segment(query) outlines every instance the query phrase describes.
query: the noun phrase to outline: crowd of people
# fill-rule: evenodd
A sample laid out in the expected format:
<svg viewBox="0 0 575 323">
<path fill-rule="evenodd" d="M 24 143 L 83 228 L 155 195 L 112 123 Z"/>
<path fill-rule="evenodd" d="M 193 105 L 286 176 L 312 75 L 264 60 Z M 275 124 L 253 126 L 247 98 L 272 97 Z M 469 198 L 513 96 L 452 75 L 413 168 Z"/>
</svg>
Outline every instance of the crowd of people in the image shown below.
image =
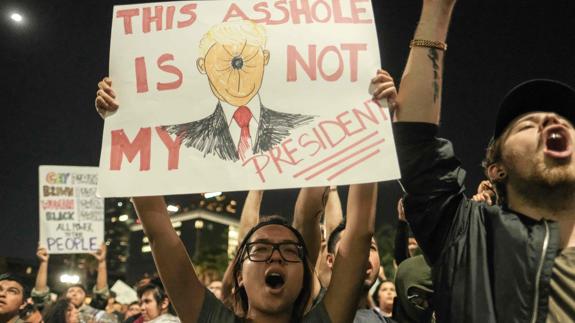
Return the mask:
<svg viewBox="0 0 575 323">
<path fill-rule="evenodd" d="M 99 263 L 97 281 L 88 305 L 86 285 L 71 285 L 57 300 L 49 299 L 50 290 L 46 283 L 49 256 L 44 248 L 37 249 L 40 265 L 35 286 L 31 291 L 17 275 L 0 275 L 0 322 L 396 322 L 574 322 L 575 313 L 575 90 L 560 82 L 549 80 L 530 80 L 512 89 L 503 100 L 495 121 L 495 130 L 484 161 L 486 179 L 472 198 L 465 197 L 463 184 L 465 173 L 448 140 L 436 137 L 440 120 L 444 54 L 447 49 L 446 38 L 455 0 L 424 0 L 421 15 L 398 92 L 391 76 L 385 70 L 378 70 L 372 82 L 374 100 L 388 100 L 394 111 L 394 133 L 405 195 L 398 203 L 398 224 L 395 244 L 396 276 L 387 278 L 381 267 L 377 243 L 374 238 L 378 183 L 350 184 L 345 213 L 335 187 L 315 187 L 300 189 L 291 224 L 279 216 L 259 214 L 264 191 L 250 191 L 245 202 L 240 224 L 240 244 L 221 281 L 202 281 L 170 220 L 163 197 L 134 197 L 132 201 L 150 243 L 158 275 L 156 279 L 144 279 L 136 285 L 139 302 L 116 306 L 108 289 L 104 246 L 94 255 Z M 98 84 L 96 107 L 102 117 L 113 114 L 120 106 L 108 77 Z"/>
</svg>

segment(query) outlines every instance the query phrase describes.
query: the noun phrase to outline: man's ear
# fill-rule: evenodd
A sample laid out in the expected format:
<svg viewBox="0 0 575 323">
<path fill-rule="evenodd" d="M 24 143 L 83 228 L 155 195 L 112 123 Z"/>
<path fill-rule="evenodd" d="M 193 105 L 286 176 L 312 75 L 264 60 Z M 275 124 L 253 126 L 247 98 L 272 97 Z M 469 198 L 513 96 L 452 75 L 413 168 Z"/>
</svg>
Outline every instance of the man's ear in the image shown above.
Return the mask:
<svg viewBox="0 0 575 323">
<path fill-rule="evenodd" d="M 270 59 L 270 52 L 267 50 L 263 50 L 264 61 L 264 65 L 267 65 Z"/>
<path fill-rule="evenodd" d="M 169 306 L 169 300 L 167 297 L 163 299 L 161 303 L 161 306 L 160 306 L 162 310 L 167 310 Z"/>
<path fill-rule="evenodd" d="M 331 253 L 327 253 L 326 256 L 326 262 L 329 268 L 332 269 L 335 261 L 335 255 L 334 255 Z"/>
<path fill-rule="evenodd" d="M 206 74 L 205 63 L 205 59 L 202 57 L 201 57 L 197 59 L 196 64 L 198 69 L 201 74 Z"/>
<path fill-rule="evenodd" d="M 499 163 L 494 163 L 490 165 L 489 164 L 487 171 L 488 176 L 490 181 L 493 182 L 499 182 L 506 178 L 507 174 L 504 167 Z"/>
</svg>

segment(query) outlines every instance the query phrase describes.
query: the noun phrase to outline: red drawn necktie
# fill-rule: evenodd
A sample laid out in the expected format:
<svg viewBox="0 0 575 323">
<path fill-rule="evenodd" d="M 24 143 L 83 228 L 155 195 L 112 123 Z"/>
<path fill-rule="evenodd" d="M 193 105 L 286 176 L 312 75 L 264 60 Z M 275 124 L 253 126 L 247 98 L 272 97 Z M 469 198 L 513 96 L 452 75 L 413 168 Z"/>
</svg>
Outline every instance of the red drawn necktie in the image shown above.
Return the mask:
<svg viewBox="0 0 575 323">
<path fill-rule="evenodd" d="M 244 106 L 239 106 L 234 113 L 233 118 L 241 130 L 240 134 L 240 138 L 238 146 L 238 153 L 241 159 L 245 161 L 245 153 L 250 147 L 250 137 L 251 139 L 249 128 L 249 123 L 252 117 L 252 114 L 248 107 Z"/>
</svg>

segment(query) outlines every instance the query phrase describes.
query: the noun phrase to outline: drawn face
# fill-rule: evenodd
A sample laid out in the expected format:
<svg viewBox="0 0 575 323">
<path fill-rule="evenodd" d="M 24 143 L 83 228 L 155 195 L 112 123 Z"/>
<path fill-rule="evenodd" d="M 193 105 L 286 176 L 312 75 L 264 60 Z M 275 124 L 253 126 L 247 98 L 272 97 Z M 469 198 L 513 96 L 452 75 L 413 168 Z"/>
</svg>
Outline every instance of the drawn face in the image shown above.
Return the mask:
<svg viewBox="0 0 575 323">
<path fill-rule="evenodd" d="M 264 72 L 264 68 L 267 64 L 269 60 L 269 52 L 260 47 L 242 43 L 232 45 L 215 43 L 208 51 L 204 58 L 199 58 L 197 62 L 197 66 L 200 72 L 207 75 L 212 91 L 219 100 L 226 102 L 234 106 L 246 105 L 258 92 L 262 83 Z"/>
<path fill-rule="evenodd" d="M 304 266 L 303 262 L 288 262 L 283 260 L 279 250 L 274 249 L 270 259 L 266 262 L 255 262 L 245 257 L 239 279 L 240 285 L 244 287 L 248 297 L 250 310 L 271 314 L 290 312 L 303 287 L 304 271 Z M 298 243 L 297 237 L 288 229 L 280 225 L 266 225 L 255 232 L 251 237 L 250 242 L 284 243 L 287 242 Z"/>
</svg>

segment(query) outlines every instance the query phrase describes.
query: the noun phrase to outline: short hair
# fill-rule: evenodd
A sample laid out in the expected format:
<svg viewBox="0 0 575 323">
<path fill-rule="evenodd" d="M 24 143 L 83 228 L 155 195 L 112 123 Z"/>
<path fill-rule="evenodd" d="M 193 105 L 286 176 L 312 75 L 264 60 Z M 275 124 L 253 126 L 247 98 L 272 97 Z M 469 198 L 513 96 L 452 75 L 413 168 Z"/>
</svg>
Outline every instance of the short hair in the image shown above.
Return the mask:
<svg viewBox="0 0 575 323">
<path fill-rule="evenodd" d="M 342 231 L 345 230 L 346 226 L 346 221 L 345 219 L 330 233 L 327 244 L 327 249 L 328 253 L 334 254 L 335 253 L 336 245 L 339 241 L 340 240 Z"/>
<path fill-rule="evenodd" d="M 152 290 L 154 299 L 155 299 L 158 306 L 162 303 L 163 300 L 168 298 L 167 294 L 166 293 L 162 287 L 152 283 L 151 283 L 138 287 L 137 292 L 138 298 L 141 299 L 144 294 Z"/>
<path fill-rule="evenodd" d="M 264 27 L 249 20 L 236 20 L 234 21 L 228 21 L 212 26 L 204 35 L 200 41 L 199 46 L 201 57 L 204 57 L 212 46 L 217 43 L 225 45 L 240 44 L 246 44 L 258 47 L 265 48 L 266 42 L 267 40 Z"/>
<path fill-rule="evenodd" d="M 0 281 L 8 280 L 9 281 L 13 281 L 19 284 L 22 288 L 23 298 L 23 302 L 25 302 L 28 298 L 30 294 L 30 285 L 25 277 L 22 276 L 17 274 L 11 273 L 5 273 L 1 275 L 0 276 Z"/>
<path fill-rule="evenodd" d="M 82 289 L 85 294 L 87 295 L 88 293 L 85 286 L 82 284 L 76 283 L 78 284 L 75 284 L 71 285 L 66 288 L 66 294 L 70 288 L 76 287 Z"/>
<path fill-rule="evenodd" d="M 504 133 L 496 139 L 491 138 L 486 149 L 486 154 L 481 164 L 484 170 L 485 175 L 490 181 L 493 185 L 496 195 L 496 203 L 501 204 L 505 203 L 506 199 L 506 194 L 505 181 L 500 181 L 502 180 L 495 181 L 491 179 L 488 173 L 489 167 L 494 164 L 502 161 L 502 145 L 505 135 L 505 130 Z"/>
</svg>

